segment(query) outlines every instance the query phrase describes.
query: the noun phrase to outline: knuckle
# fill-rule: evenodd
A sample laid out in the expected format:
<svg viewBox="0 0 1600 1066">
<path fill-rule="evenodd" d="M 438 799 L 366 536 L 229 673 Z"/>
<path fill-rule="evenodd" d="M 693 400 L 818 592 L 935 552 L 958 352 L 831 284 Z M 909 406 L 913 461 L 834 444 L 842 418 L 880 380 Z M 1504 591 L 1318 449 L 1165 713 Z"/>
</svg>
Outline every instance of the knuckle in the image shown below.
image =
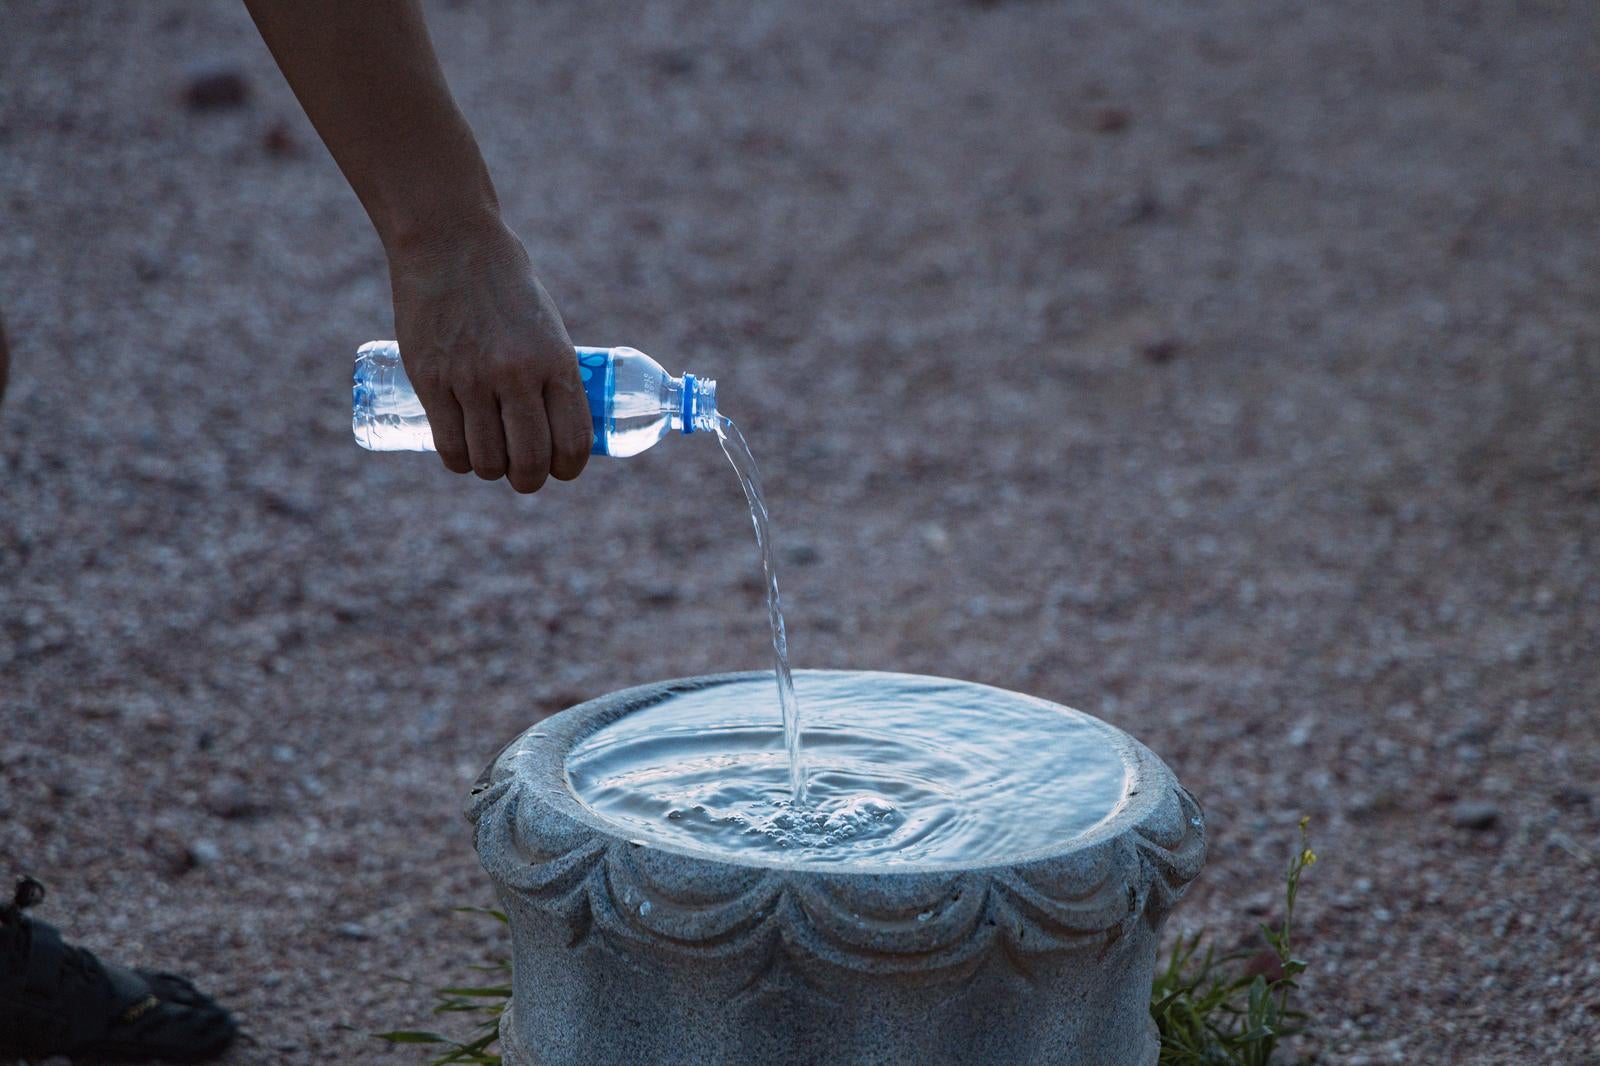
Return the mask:
<svg viewBox="0 0 1600 1066">
<path fill-rule="evenodd" d="M 552 464 L 551 475 L 563 481 L 570 481 L 576 479 L 582 472 L 586 465 L 587 455 L 581 455 L 575 458 L 557 462 Z"/>
<path fill-rule="evenodd" d="M 434 435 L 435 448 L 445 465 L 458 472 L 466 472 L 472 465 L 465 441 L 457 434 L 446 431 L 435 430 Z"/>
<path fill-rule="evenodd" d="M 587 396 L 575 365 L 553 377 L 546 385 L 550 398 L 580 413 L 587 411 Z"/>
<path fill-rule="evenodd" d="M 516 375 L 501 383 L 497 390 L 502 406 L 514 410 L 518 418 L 527 419 L 538 405 L 539 389 L 537 383 L 530 383 Z"/>
<path fill-rule="evenodd" d="M 464 453 L 466 448 L 465 439 L 455 419 L 444 417 L 434 418 L 430 415 L 430 428 L 436 449 L 442 453 L 448 452 L 454 454 Z"/>
<path fill-rule="evenodd" d="M 490 446 L 476 446 L 471 449 L 473 467 L 480 477 L 491 480 L 506 476 L 514 466 L 513 460 L 503 449 Z"/>
<path fill-rule="evenodd" d="M 431 420 L 436 420 L 446 406 L 456 403 L 448 386 L 444 384 L 443 379 L 436 376 L 412 381 L 413 389 L 425 412 Z"/>
<path fill-rule="evenodd" d="M 596 437 L 586 424 L 581 431 L 572 432 L 554 442 L 554 454 L 565 462 L 581 465 L 587 462 L 596 444 Z"/>
<path fill-rule="evenodd" d="M 443 361 L 429 345 L 404 343 L 406 338 L 402 338 L 402 356 L 401 361 L 407 376 L 418 392 L 438 386 L 444 380 Z"/>
<path fill-rule="evenodd" d="M 503 450 L 487 444 L 472 449 L 472 467 L 477 476 L 485 480 L 496 480 L 506 475 L 509 465 Z"/>
<path fill-rule="evenodd" d="M 562 440 L 555 445 L 555 452 L 569 463 L 575 463 L 581 466 L 589 460 L 589 452 L 595 445 L 594 431 L 586 424 L 580 428 L 562 436 Z"/>
<path fill-rule="evenodd" d="M 471 397 L 476 399 L 492 393 L 493 389 L 491 376 L 485 372 L 485 369 L 474 362 L 466 364 L 452 376 L 452 390 L 459 396 Z"/>
<path fill-rule="evenodd" d="M 588 455 L 595 441 L 595 429 L 591 420 L 585 418 L 570 420 L 559 435 L 559 444 L 564 450 L 577 455 Z"/>
<path fill-rule="evenodd" d="M 537 463 L 520 463 L 513 468 L 507 477 L 518 493 L 529 494 L 537 491 L 547 482 L 548 468 Z"/>
<path fill-rule="evenodd" d="M 550 387 L 569 393 L 582 390 L 581 365 L 575 351 L 570 350 L 567 354 L 557 357 L 551 364 L 546 379 Z"/>
</svg>

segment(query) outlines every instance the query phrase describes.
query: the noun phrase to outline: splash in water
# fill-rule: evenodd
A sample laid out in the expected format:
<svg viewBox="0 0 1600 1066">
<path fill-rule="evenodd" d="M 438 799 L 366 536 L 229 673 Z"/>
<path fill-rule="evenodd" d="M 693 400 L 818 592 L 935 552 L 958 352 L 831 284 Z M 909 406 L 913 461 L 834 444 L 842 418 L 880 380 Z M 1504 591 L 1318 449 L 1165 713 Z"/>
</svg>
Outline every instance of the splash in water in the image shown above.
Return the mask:
<svg viewBox="0 0 1600 1066">
<path fill-rule="evenodd" d="M 716 432 L 722 448 L 738 476 L 750 509 L 766 584 L 766 599 L 772 635 L 776 676 L 783 723 L 783 732 L 788 762 L 790 803 L 795 810 L 803 809 L 807 801 L 806 777 L 802 758 L 798 703 L 789 660 L 787 640 L 776 573 L 768 511 L 764 501 L 758 469 L 745 439 L 733 420 L 718 414 Z"/>
<path fill-rule="evenodd" d="M 1111 729 L 1084 715 L 1022 695 L 962 682 L 889 674 L 801 671 L 796 679 L 806 699 L 808 747 L 816 763 L 804 806 L 792 803 L 765 680 L 744 679 L 678 693 L 599 728 L 573 747 L 566 761 L 568 783 L 579 800 L 631 838 L 755 862 L 881 868 L 888 866 L 941 867 L 1013 861 L 1053 849 L 1092 829 L 1122 806 L 1128 789 L 1122 743 Z"/>
</svg>

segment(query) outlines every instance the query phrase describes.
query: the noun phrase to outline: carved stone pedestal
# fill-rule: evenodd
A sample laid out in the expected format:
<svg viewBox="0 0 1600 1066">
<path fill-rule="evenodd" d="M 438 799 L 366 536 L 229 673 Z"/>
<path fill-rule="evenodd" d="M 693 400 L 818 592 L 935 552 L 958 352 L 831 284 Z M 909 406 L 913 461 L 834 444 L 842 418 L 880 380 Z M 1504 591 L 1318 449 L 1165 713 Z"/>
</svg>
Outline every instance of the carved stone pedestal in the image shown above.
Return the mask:
<svg viewBox="0 0 1600 1066">
<path fill-rule="evenodd" d="M 582 704 L 538 724 L 501 751 L 467 802 L 477 850 L 510 919 L 514 967 L 512 1008 L 501 1021 L 502 1051 L 507 1066 L 765 1066 L 826 1064 L 1154 1066 L 1157 1053 L 1148 1000 L 1161 924 L 1204 861 L 1204 829 L 1199 807 L 1159 759 L 1130 736 L 1100 723 L 1128 766 L 1128 798 L 1107 820 L 1053 852 L 1010 865 L 843 873 L 820 867 L 749 865 L 634 843 L 579 802 L 568 787 L 563 760 L 575 743 L 617 718 L 691 688 L 771 677 L 745 674 L 690 679 L 635 688 Z"/>
</svg>

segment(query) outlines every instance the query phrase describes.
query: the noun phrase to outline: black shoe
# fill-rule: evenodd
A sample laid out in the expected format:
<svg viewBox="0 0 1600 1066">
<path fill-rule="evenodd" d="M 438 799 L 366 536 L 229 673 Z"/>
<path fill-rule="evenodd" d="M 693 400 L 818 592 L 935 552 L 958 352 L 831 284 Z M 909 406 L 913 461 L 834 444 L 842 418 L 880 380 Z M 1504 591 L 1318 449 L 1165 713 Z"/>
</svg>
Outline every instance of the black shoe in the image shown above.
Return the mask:
<svg viewBox="0 0 1600 1066">
<path fill-rule="evenodd" d="M 0 906 L 0 1058 L 39 1058 L 57 1055 L 105 1061 L 194 1063 L 208 1061 L 220 1055 L 234 1039 L 237 1030 L 230 1014 L 177 975 L 129 969 L 99 961 L 90 951 L 64 943 L 55 927 L 26 916 L 23 911 L 43 900 L 44 888 L 30 877 L 19 880 L 13 901 Z"/>
</svg>

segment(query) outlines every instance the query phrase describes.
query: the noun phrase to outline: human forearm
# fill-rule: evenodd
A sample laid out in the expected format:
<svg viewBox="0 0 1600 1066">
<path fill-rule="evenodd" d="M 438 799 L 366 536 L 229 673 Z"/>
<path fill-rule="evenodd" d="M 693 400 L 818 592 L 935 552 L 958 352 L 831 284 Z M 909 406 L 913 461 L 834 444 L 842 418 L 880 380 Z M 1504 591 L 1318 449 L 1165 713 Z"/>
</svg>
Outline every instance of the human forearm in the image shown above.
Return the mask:
<svg viewBox="0 0 1600 1066">
<path fill-rule="evenodd" d="M 406 369 L 424 407 L 441 461 L 453 471 L 494 479 L 505 475 L 520 492 L 536 491 L 548 476 L 575 478 L 586 462 L 593 434 L 572 345 L 556 307 L 537 279 L 522 243 L 500 218 L 495 191 L 472 133 L 450 94 L 416 0 L 245 0 L 258 28 L 316 129 L 360 199 L 388 253 L 397 338 Z"/>
<path fill-rule="evenodd" d="M 312 0 L 245 0 L 253 19 L 305 111 L 361 201 L 391 257 L 431 243 L 440 234 L 498 213 L 496 194 L 471 129 L 455 103 L 434 52 L 417 0 L 367 0 L 358 4 Z"/>
</svg>

